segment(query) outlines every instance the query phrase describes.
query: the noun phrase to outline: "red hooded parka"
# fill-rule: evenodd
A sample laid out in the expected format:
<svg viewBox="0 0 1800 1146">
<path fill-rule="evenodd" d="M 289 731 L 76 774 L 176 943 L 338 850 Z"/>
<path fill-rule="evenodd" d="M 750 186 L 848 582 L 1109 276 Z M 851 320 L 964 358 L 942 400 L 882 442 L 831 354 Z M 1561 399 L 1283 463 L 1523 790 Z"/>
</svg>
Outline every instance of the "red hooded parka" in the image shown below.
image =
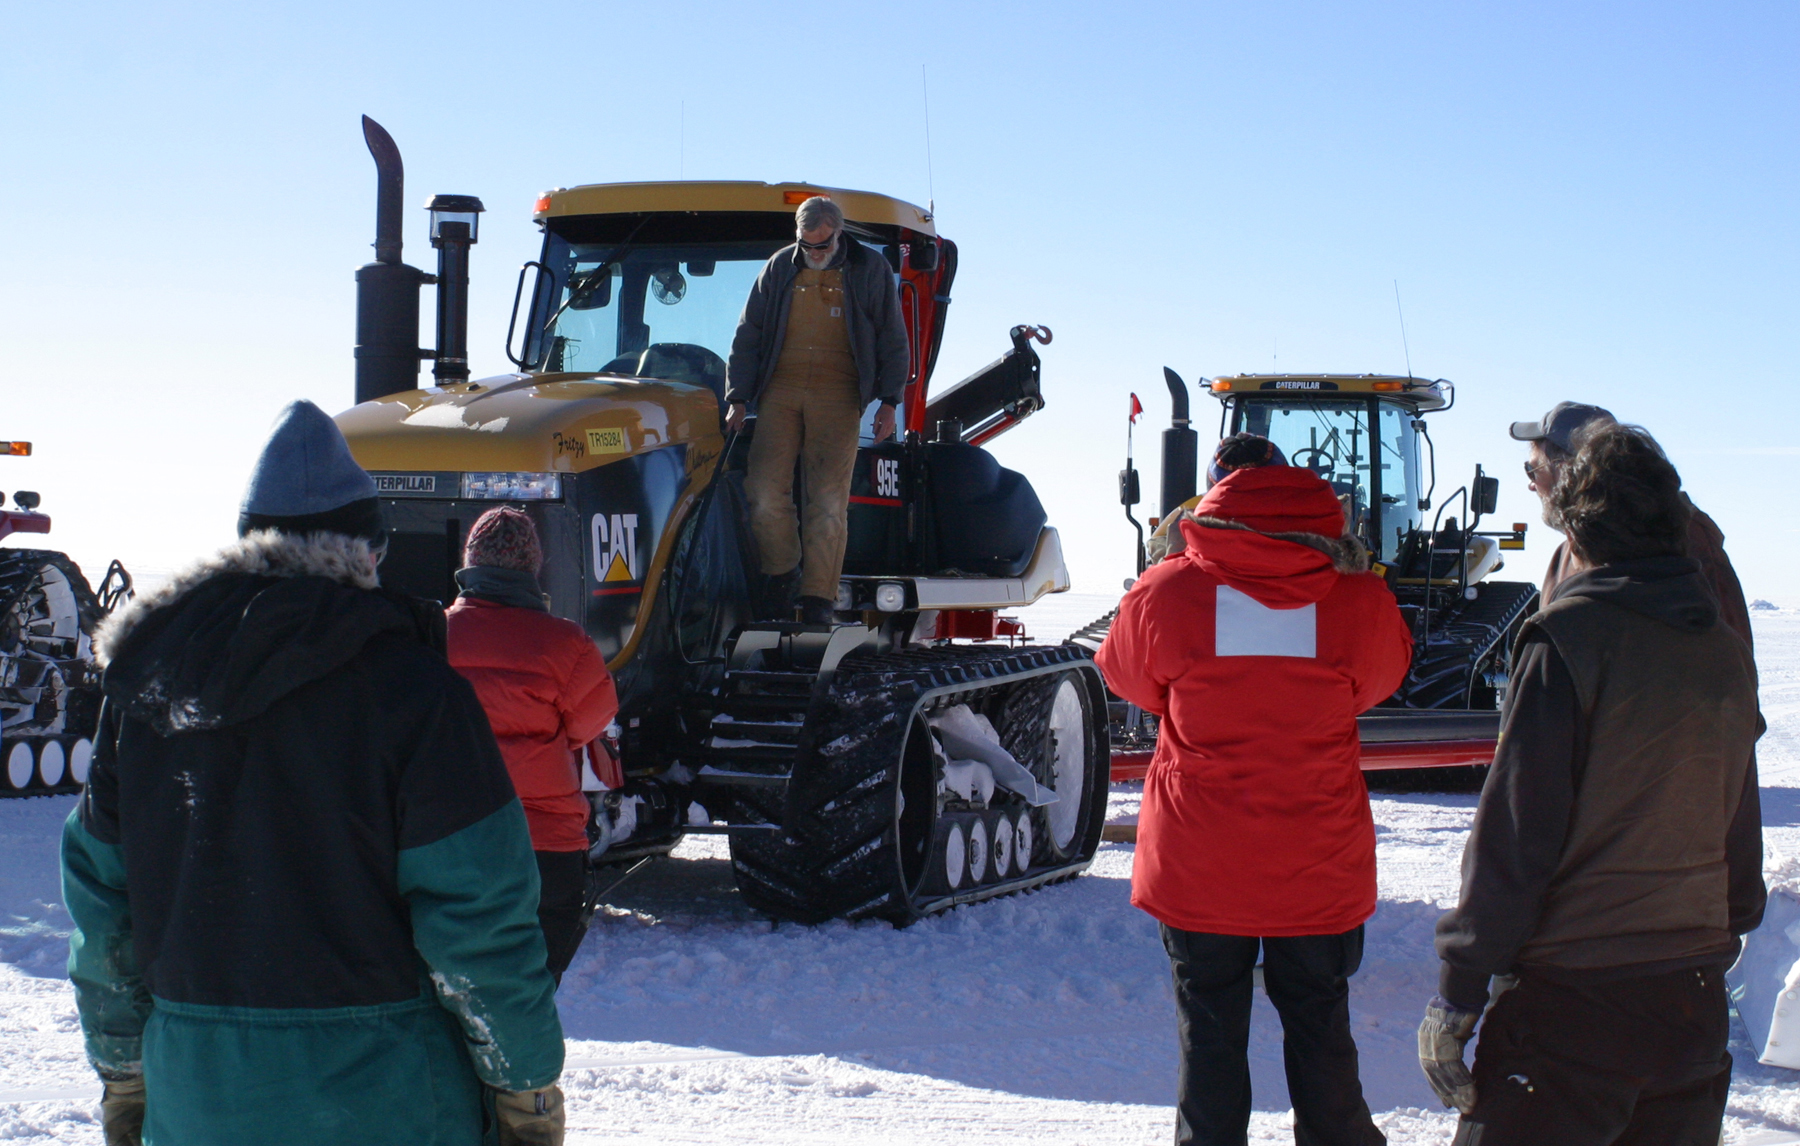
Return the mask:
<svg viewBox="0 0 1800 1146">
<path fill-rule="evenodd" d="M 489 720 L 526 815 L 534 850 L 542 852 L 585 851 L 589 806 L 581 790 L 578 767 L 581 749 L 599 736 L 616 715 L 619 707 L 614 683 L 592 640 L 578 625 L 536 610 L 500 604 L 483 598 L 462 596 L 446 611 L 449 663 L 473 685 Z"/>
<path fill-rule="evenodd" d="M 1112 691 L 1161 718 L 1157 748 L 1146 779 L 1133 877 L 1133 904 L 1180 930 L 1243 936 L 1321 935 L 1348 932 L 1373 914 L 1376 898 L 1374 831 L 1361 766 L 1356 716 L 1392 694 L 1410 665 L 1411 637 L 1390 591 L 1376 574 L 1357 572 L 1361 550 L 1342 539 L 1343 515 L 1331 487 L 1305 468 L 1276 466 L 1234 471 L 1212 487 L 1195 512 L 1202 520 L 1181 522 L 1187 549 L 1147 571 L 1123 600 L 1097 660 Z"/>
</svg>

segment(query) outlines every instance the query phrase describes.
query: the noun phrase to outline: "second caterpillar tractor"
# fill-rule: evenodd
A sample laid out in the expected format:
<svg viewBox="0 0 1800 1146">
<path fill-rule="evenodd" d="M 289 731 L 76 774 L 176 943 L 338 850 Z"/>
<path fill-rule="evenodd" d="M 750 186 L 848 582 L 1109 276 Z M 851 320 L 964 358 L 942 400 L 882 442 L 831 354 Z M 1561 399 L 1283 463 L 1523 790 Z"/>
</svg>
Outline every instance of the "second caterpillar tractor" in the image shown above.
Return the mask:
<svg viewBox="0 0 1800 1146">
<path fill-rule="evenodd" d="M 1526 526 L 1518 522 L 1508 531 L 1481 531 L 1481 518 L 1495 510 L 1499 481 L 1476 468 L 1473 482 L 1439 499 L 1426 416 L 1451 409 L 1455 387 L 1448 381 L 1384 375 L 1269 374 L 1218 377 L 1202 384 L 1221 403 L 1219 436 L 1246 431 L 1269 438 L 1291 463 L 1311 470 L 1332 485 L 1345 509 L 1347 530 L 1361 541 L 1393 592 L 1414 636 L 1412 664 L 1396 694 L 1359 718 L 1364 770 L 1483 766 L 1492 761 L 1510 669 L 1513 640 L 1539 597 L 1534 584 L 1496 579 L 1506 551 L 1524 549 Z M 1164 370 L 1173 405 L 1172 427 L 1163 434 L 1160 506 L 1164 522 L 1197 494 L 1198 436 L 1190 425 L 1187 386 L 1173 370 Z M 1157 718 L 1115 697 L 1109 697 L 1113 779 L 1142 779 L 1155 749 Z M 1116 610 L 1071 636 L 1073 643 L 1094 651 L 1105 637 Z M 1120 488 L 1128 519 L 1139 498 L 1137 473 L 1128 457 Z M 1145 548 L 1139 528 L 1138 569 L 1144 569 Z"/>
<path fill-rule="evenodd" d="M 938 395 L 930 390 L 958 253 L 925 210 L 883 195 L 795 184 L 704 182 L 605 184 L 553 190 L 535 203 L 542 253 L 521 271 L 507 349 L 517 372 L 470 381 L 465 357 L 467 259 L 482 205 L 466 195 L 432 200 L 432 243 L 439 249 L 437 350 L 417 348 L 420 272 L 400 262 L 400 157 L 387 133 L 365 119 L 365 134 L 381 175 L 376 262 L 359 271 L 357 405 L 337 418 L 357 458 L 374 476 L 386 505 L 391 537 L 383 582 L 418 596 L 449 601 L 463 540 L 478 514 L 498 504 L 520 507 L 537 522 L 546 553 L 542 581 L 552 612 L 583 625 L 608 661 L 621 695 L 620 729 L 592 830 L 609 863 L 668 851 L 686 833 L 726 834 L 740 893 L 760 912 L 797 921 L 873 917 L 898 921 L 1073 876 L 1089 865 L 1101 835 L 1108 763 L 1104 686 L 1086 649 L 997 643 L 1009 625 L 996 614 L 1068 587 L 1058 536 L 1024 476 L 1001 468 L 981 446 L 1042 407 L 1035 328 L 1016 327 L 1003 357 Z M 843 208 L 849 234 L 892 266 L 914 363 L 900 411 L 900 440 L 860 448 L 851 497 L 848 550 L 832 625 L 756 622 L 750 597 L 756 566 L 741 487 L 748 442 L 721 430 L 726 359 L 745 298 L 765 259 L 792 240 L 795 205 L 821 193 Z M 420 355 L 435 358 L 435 386 L 418 387 Z"/>
</svg>

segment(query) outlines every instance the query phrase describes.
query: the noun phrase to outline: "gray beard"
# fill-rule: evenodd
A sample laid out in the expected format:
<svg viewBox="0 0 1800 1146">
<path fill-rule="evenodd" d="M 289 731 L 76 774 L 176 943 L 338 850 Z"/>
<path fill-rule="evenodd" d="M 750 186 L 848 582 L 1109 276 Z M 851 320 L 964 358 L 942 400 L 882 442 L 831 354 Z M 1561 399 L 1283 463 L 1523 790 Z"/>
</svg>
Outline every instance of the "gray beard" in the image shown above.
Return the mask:
<svg viewBox="0 0 1800 1146">
<path fill-rule="evenodd" d="M 804 260 L 809 269 L 818 270 L 825 270 L 836 253 L 835 248 L 824 252 L 802 251 Z"/>
<path fill-rule="evenodd" d="M 1540 497 L 1540 503 L 1541 517 L 1545 525 L 1558 532 L 1565 532 L 1559 521 L 1555 516 L 1548 500 Z"/>
</svg>

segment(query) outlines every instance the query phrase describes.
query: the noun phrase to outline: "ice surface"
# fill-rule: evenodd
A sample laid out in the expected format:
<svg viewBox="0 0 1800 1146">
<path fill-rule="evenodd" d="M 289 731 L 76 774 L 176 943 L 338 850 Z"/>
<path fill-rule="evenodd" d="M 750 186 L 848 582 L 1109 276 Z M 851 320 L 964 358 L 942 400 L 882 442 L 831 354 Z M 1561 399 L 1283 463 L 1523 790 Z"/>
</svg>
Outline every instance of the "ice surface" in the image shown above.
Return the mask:
<svg viewBox="0 0 1800 1146">
<path fill-rule="evenodd" d="M 746 910 L 732 889 L 727 841 L 712 836 L 689 839 L 670 860 L 653 862 L 614 891 L 566 977 L 559 998 L 569 1042 L 568 1092 L 571 1146 L 623 1143 L 1062 1143 L 1101 1146 L 1166 1142 L 1172 1131 L 1175 1049 L 1167 966 L 1152 922 L 1128 905 L 1131 846 L 1104 844 L 1091 874 L 1057 887 L 957 910 L 898 932 L 882 923 L 773 927 Z M 74 799 L 0 800 L 0 1142 L 98 1144 L 97 1085 L 86 1068 L 64 967 L 68 926 L 55 871 L 58 830 Z M 1372 801 L 1378 835 L 1381 906 L 1369 925 L 1364 967 L 1353 982 L 1353 1015 L 1370 1107 L 1395 1146 L 1442 1146 L 1454 1125 L 1426 1088 L 1416 1065 L 1415 1025 L 1435 985 L 1431 924 L 1456 893 L 1458 862 L 1475 805 L 1473 795 L 1380 795 Z M 1800 609 L 1755 613 L 1763 707 L 1771 727 L 1760 748 L 1769 868 L 1799 874 L 1800 806 Z M 1725 1140 L 1734 1146 L 1792 1144 L 1800 1118 L 1800 1085 L 1793 1072 L 1759 1065 L 1740 1039 Z M 1253 1143 L 1292 1142 L 1277 1021 L 1259 997 L 1252 1036 Z M 1112 602 L 1051 599 L 1019 612 L 1038 641 L 1101 616 Z M 1135 786 L 1115 791 L 1113 813 L 1135 812 Z"/>
</svg>

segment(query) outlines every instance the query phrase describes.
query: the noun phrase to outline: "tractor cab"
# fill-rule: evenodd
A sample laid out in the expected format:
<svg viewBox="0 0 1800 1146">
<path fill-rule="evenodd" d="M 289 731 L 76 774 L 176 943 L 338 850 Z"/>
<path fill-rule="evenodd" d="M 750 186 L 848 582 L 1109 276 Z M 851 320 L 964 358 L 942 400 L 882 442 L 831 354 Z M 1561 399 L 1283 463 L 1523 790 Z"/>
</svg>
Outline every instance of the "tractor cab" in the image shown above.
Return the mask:
<svg viewBox="0 0 1800 1146">
<path fill-rule="evenodd" d="M 1421 528 L 1431 500 L 1430 476 L 1422 466 L 1420 442 L 1426 435 L 1421 413 L 1447 408 L 1447 383 L 1383 376 L 1289 376 L 1243 375 L 1212 380 L 1210 390 L 1224 404 L 1222 433 L 1251 432 L 1271 439 L 1292 465 L 1310 469 L 1333 486 L 1344 506 L 1347 523 L 1380 563 L 1392 564 L 1400 558 L 1408 538 Z"/>
<path fill-rule="evenodd" d="M 735 438 L 723 430 L 728 363 L 743 305 L 768 258 L 794 241 L 794 208 L 815 194 L 831 198 L 845 213 L 845 238 L 891 269 L 906 329 L 911 367 L 898 409 L 898 439 L 876 444 L 868 420 L 852 481 L 847 550 L 835 604 L 842 620 L 863 619 L 905 637 L 993 635 L 997 613 L 1069 585 L 1058 536 L 1026 478 L 999 465 L 982 445 L 1043 406 L 1034 342 L 1050 340 L 1043 328 L 1015 327 L 1003 356 L 941 393 L 929 393 L 957 256 L 924 209 L 883 194 L 808 185 L 749 182 L 664 182 L 584 185 L 547 192 L 533 206 L 543 247 L 519 272 L 505 351 L 517 372 L 485 379 L 467 379 L 462 297 L 444 292 L 460 275 L 440 240 L 438 386 L 417 388 L 417 352 L 396 351 L 392 378 L 376 372 L 389 324 L 362 320 L 378 311 L 365 296 L 360 322 L 358 405 L 338 418 L 356 457 L 377 478 L 391 526 L 384 582 L 420 597 L 451 600 L 463 536 L 492 502 L 519 503 L 536 519 L 549 553 L 542 579 L 553 612 L 582 624 L 618 674 L 672 607 L 697 637 L 684 656 L 707 657 L 750 613 L 740 565 L 751 549 L 739 531 L 742 474 L 755 419 Z M 478 199 L 434 198 L 434 237 L 449 228 L 450 205 L 473 221 Z M 377 248 L 398 257 L 398 238 L 378 235 Z M 367 267 L 362 281 L 407 269 Z"/>
<path fill-rule="evenodd" d="M 538 200 L 533 215 L 545 234 L 540 260 L 523 268 L 537 273 L 516 354 L 509 343 L 508 354 L 522 370 L 649 377 L 704 386 L 722 400 L 731 345 L 745 301 L 767 258 L 794 241 L 794 207 L 816 194 L 829 197 L 846 211 L 847 237 L 887 261 L 898 279 L 918 378 L 928 376 L 936 350 L 937 313 L 954 268 L 954 247 L 938 238 L 926 211 L 884 195 L 798 185 L 739 182 L 677 182 L 591 185 L 549 192 Z"/>
</svg>

